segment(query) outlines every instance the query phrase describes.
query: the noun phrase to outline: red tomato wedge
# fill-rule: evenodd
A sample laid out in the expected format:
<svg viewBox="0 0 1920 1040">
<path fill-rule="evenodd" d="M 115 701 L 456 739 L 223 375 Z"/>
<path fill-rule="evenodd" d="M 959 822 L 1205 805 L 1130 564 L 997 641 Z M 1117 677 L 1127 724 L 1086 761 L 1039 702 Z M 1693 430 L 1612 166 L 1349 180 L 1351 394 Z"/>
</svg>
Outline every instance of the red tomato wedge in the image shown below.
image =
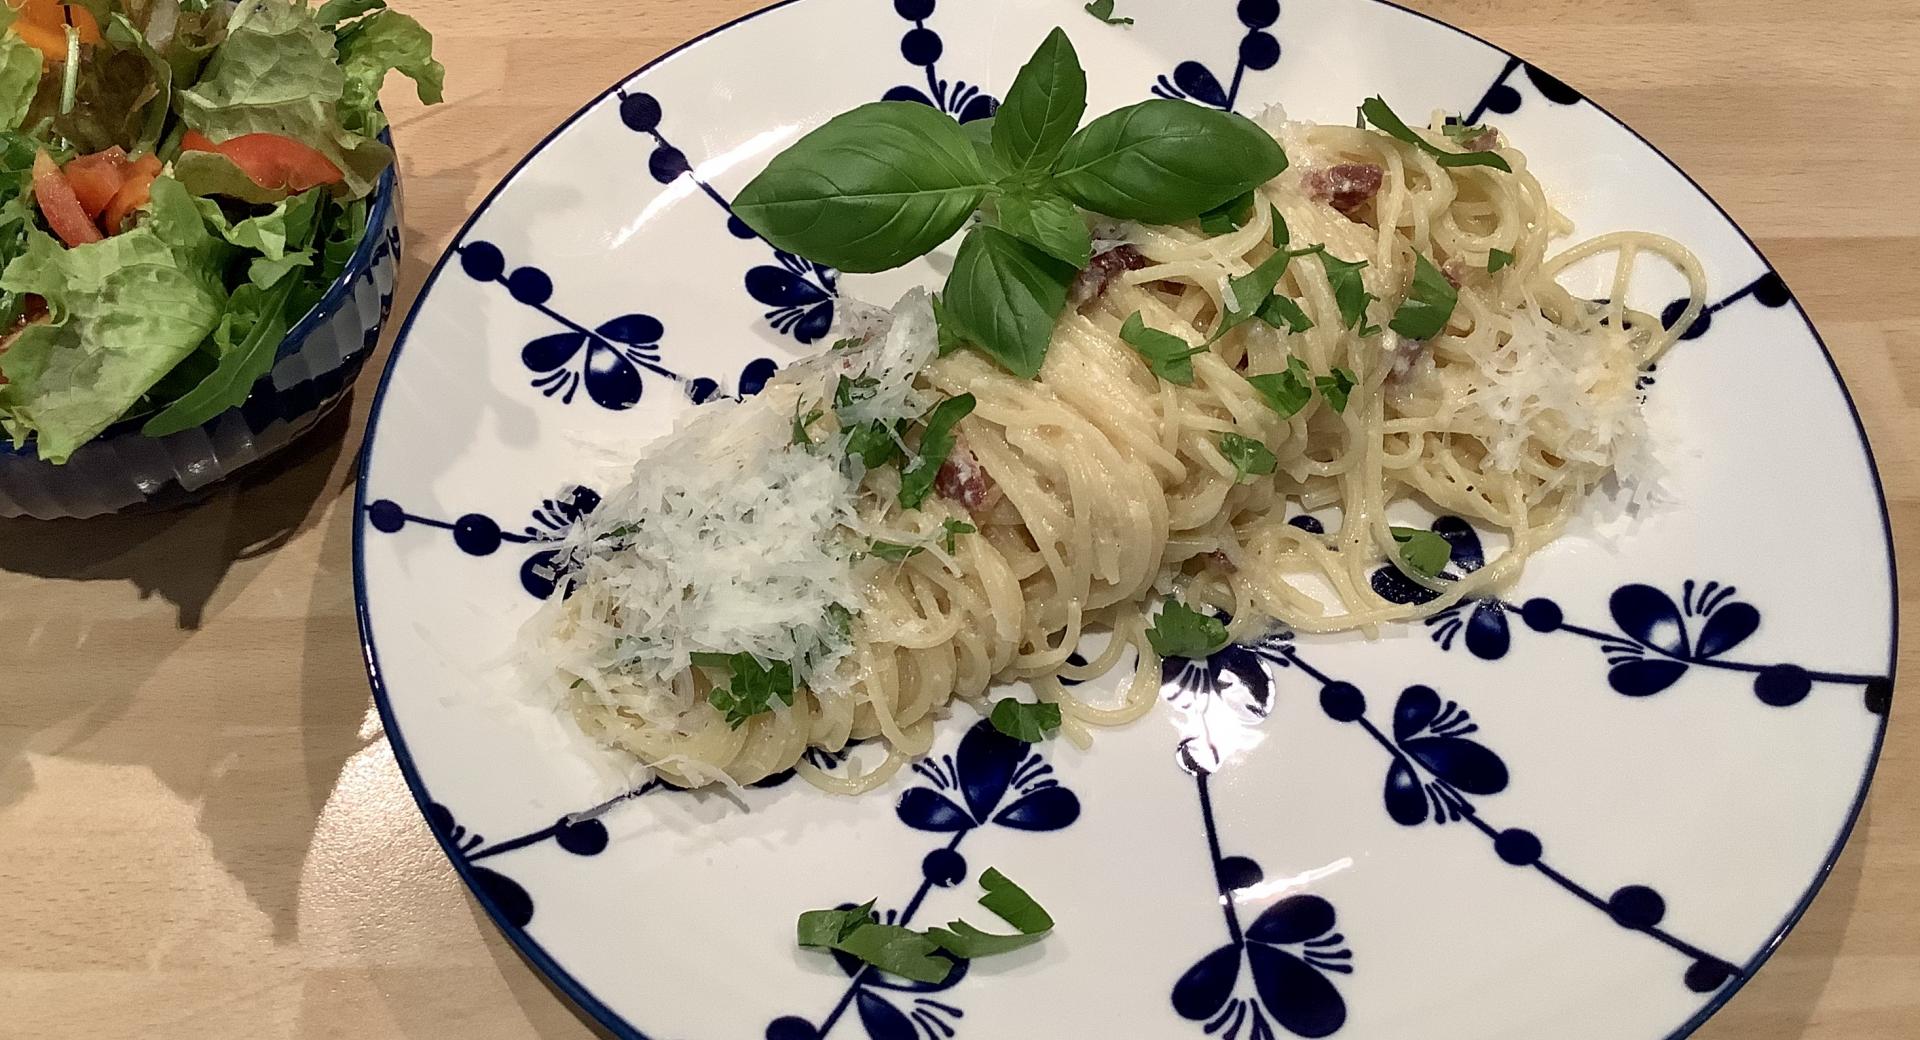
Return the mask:
<svg viewBox="0 0 1920 1040">
<path fill-rule="evenodd" d="M 255 183 L 263 188 L 302 192 L 314 187 L 341 182 L 344 178 L 340 169 L 320 152 L 296 140 L 279 135 L 264 133 L 247 134 L 216 144 L 199 132 L 190 130 L 182 139 L 182 152 L 202 151 L 219 153 L 232 161 Z"/>
<path fill-rule="evenodd" d="M 135 210 L 147 204 L 150 198 L 150 190 L 163 168 L 159 158 L 147 153 L 131 163 L 125 171 L 123 185 L 105 208 L 101 218 L 109 235 L 120 233 L 127 217 Z"/>
<path fill-rule="evenodd" d="M 75 28 L 81 44 L 98 44 L 102 38 L 98 22 L 84 7 L 37 0 L 8 1 L 8 5 L 19 12 L 17 19 L 8 30 L 30 45 L 41 51 L 48 60 L 63 63 L 67 55 L 66 27 L 70 25 Z"/>
<path fill-rule="evenodd" d="M 125 152 L 117 146 L 101 152 L 71 160 L 62 168 L 83 210 L 89 218 L 97 220 L 124 184 L 129 161 Z"/>
<path fill-rule="evenodd" d="M 33 169 L 33 187 L 36 201 L 51 230 L 69 247 L 99 241 L 104 237 L 85 212 L 68 180 L 48 154 L 43 150 L 37 154 Z"/>
</svg>

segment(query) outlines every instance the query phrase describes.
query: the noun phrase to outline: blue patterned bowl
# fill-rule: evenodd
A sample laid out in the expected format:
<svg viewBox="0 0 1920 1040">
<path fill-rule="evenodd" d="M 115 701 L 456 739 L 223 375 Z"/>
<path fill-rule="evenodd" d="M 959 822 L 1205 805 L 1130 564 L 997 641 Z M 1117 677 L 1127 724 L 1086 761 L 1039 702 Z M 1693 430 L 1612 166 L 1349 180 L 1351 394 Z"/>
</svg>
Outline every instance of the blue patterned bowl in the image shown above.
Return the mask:
<svg viewBox="0 0 1920 1040">
<path fill-rule="evenodd" d="M 1860 809 L 1890 712 L 1896 593 L 1885 512 L 1866 440 L 1825 350 L 1787 287 L 1727 215 L 1652 146 L 1564 83 L 1472 36 L 1373 0 L 1186 0 L 1132 4 L 1133 28 L 1104 27 L 1072 0 L 800 0 L 766 9 L 644 68 L 570 119 L 488 197 L 425 285 L 374 406 L 359 484 L 354 566 L 366 657 L 393 753 L 445 852 L 504 934 L 588 1012 L 621 1038 L 813 1040 L 1274 1040 L 1660 1040 L 1687 1035 L 1759 969 L 1825 878 Z M 1243 111 L 1282 101 L 1296 117 L 1346 122 L 1359 99 L 1381 92 L 1402 112 L 1459 111 L 1506 131 L 1585 234 L 1642 227 L 1688 242 L 1703 259 L 1714 302 L 1645 388 L 1676 507 L 1652 511 L 1624 533 L 1575 532 L 1535 559 L 1516 588 L 1369 639 L 1284 636 L 1166 667 L 1156 711 L 1079 751 L 1061 742 L 1016 746 L 961 708 L 936 736 L 935 752 L 868 797 L 835 799 L 783 776 L 732 798 L 644 785 L 599 819 L 573 816 L 623 790 L 624 777 L 529 692 L 540 677 L 513 663 L 518 628 L 554 589 L 546 568 L 556 535 L 621 478 L 606 456 L 657 435 L 710 394 L 754 394 L 778 365 L 817 348 L 845 294 L 882 302 L 939 277 L 940 264 L 845 278 L 774 250 L 731 216 L 730 199 L 773 152 L 828 116 L 877 97 L 921 101 L 964 121 L 986 116 L 1037 40 L 1064 23 L 1089 69 L 1092 112 L 1160 94 Z M 992 865 L 1019 879 L 1060 922 L 1044 944 L 926 987 L 793 948 L 798 911 L 873 898 L 888 918 L 921 926 L 980 916 L 970 878 Z M 1482 567 L 1491 547 L 1461 521 L 1438 517 L 1456 572 Z M 1678 288 L 1651 278 L 1630 303 L 1661 314 Z M 1385 572 L 1373 584 L 1389 598 L 1422 595 Z"/>
<path fill-rule="evenodd" d="M 0 517 L 85 518 L 143 506 L 162 507 L 189 501 L 220 481 L 282 449 L 317 424 L 344 399 L 374 349 L 390 309 L 400 261 L 401 190 L 396 167 L 389 167 L 370 200 L 367 232 L 343 272 L 311 311 L 296 323 L 279 346 L 274 368 L 254 385 L 246 401 L 199 427 L 156 439 L 142 435 L 138 418 L 117 423 L 57 467 L 39 460 L 31 443 L 20 449 L 0 437 Z"/>
</svg>

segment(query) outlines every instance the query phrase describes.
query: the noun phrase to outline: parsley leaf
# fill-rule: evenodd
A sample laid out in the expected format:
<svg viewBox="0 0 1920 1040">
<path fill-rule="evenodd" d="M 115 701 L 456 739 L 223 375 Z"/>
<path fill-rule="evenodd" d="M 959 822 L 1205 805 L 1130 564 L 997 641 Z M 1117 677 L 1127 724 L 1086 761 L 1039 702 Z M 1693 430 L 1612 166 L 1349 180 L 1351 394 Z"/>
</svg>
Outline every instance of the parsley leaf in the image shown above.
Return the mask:
<svg viewBox="0 0 1920 1040">
<path fill-rule="evenodd" d="M 1362 104 L 1361 111 L 1367 121 L 1398 140 L 1415 145 L 1432 156 L 1438 164 L 1444 167 L 1486 166 L 1510 173 L 1511 168 L 1504 158 L 1492 151 L 1448 152 L 1426 140 L 1400 119 L 1380 97 L 1372 97 Z"/>
<path fill-rule="evenodd" d="M 806 429 L 825 415 L 823 411 L 817 408 L 811 410 L 803 416 L 796 405 L 796 412 L 793 422 L 791 443 L 795 445 L 809 445 L 813 443 Z"/>
<path fill-rule="evenodd" d="M 726 654 L 697 652 L 691 655 L 694 665 L 732 673 L 728 687 L 713 686 L 709 694 L 709 703 L 716 709 L 723 712 L 730 727 L 737 729 L 749 719 L 772 710 L 772 701 L 776 697 L 786 705 L 793 705 L 795 686 L 792 668 L 788 662 L 778 661 L 764 666 L 755 655 L 745 652 Z"/>
<path fill-rule="evenodd" d="M 851 635 L 853 612 L 843 604 L 835 603 L 829 605 L 826 609 L 827 618 L 833 624 L 835 629 L 843 638 Z"/>
<path fill-rule="evenodd" d="M 858 929 L 874 923 L 870 916 L 876 904 L 874 899 L 862 905 L 840 909 L 807 911 L 800 915 L 796 927 L 798 943 L 801 947 L 831 949 Z"/>
<path fill-rule="evenodd" d="M 865 424 L 858 425 L 848 430 L 846 445 L 848 453 L 859 457 L 868 470 L 877 468 L 896 458 L 900 453 L 899 446 L 892 432 L 883 420 L 872 420 Z"/>
<path fill-rule="evenodd" d="M 1130 17 L 1114 17 L 1113 12 L 1116 0 L 1092 0 L 1082 8 L 1088 13 L 1108 25 L 1134 25 L 1134 19 Z"/>
<path fill-rule="evenodd" d="M 1315 385 L 1336 413 L 1343 413 L 1347 405 L 1350 392 L 1357 383 L 1353 374 L 1341 368 L 1334 368 L 1330 375 L 1315 377 Z"/>
<path fill-rule="evenodd" d="M 932 938 L 901 926 L 870 923 L 857 928 L 837 942 L 832 947 L 882 971 L 921 983 L 932 984 L 943 983 L 956 965 L 952 959 L 937 955 L 940 947 Z"/>
<path fill-rule="evenodd" d="M 1495 273 L 1515 262 L 1515 254 L 1499 249 L 1492 249 L 1489 253 L 1489 257 L 1486 268 L 1489 273 Z"/>
<path fill-rule="evenodd" d="M 1180 336 L 1147 327 L 1140 312 L 1136 312 L 1126 319 L 1121 330 L 1121 338 L 1140 353 L 1156 377 L 1181 386 L 1191 385 L 1193 380 L 1192 357 L 1208 351 L 1207 346 L 1193 347 Z"/>
<path fill-rule="evenodd" d="M 871 543 L 869 552 L 876 557 L 893 562 L 900 562 L 926 551 L 923 546 L 908 545 L 877 540 Z"/>
<path fill-rule="evenodd" d="M 947 517 L 943 522 L 943 548 L 949 555 L 955 551 L 956 545 L 955 539 L 958 535 L 974 533 L 978 530 L 973 524 Z"/>
<path fill-rule="evenodd" d="M 1270 206 L 1270 213 L 1272 226 L 1270 239 L 1272 246 L 1276 249 L 1285 249 L 1290 243 L 1291 237 L 1290 230 L 1283 216 L 1276 206 Z"/>
<path fill-rule="evenodd" d="M 1225 625 L 1217 619 L 1200 613 L 1181 603 L 1171 600 L 1166 602 L 1147 635 L 1154 650 L 1162 657 L 1184 657 L 1194 659 L 1204 659 L 1227 645 L 1228 637 Z"/>
<path fill-rule="evenodd" d="M 1390 529 L 1394 539 L 1399 545 L 1399 559 L 1404 566 L 1413 572 L 1429 577 L 1438 577 L 1451 560 L 1452 545 L 1444 537 L 1431 530 L 1396 526 Z"/>
<path fill-rule="evenodd" d="M 1351 328 L 1361 323 L 1368 305 L 1374 298 L 1366 289 L 1360 272 L 1367 266 L 1367 260 L 1348 262 L 1335 257 L 1320 247 L 1316 251 L 1336 300 L 1345 328 Z"/>
<path fill-rule="evenodd" d="M 1467 142 L 1476 138 L 1485 133 L 1489 128 L 1483 124 L 1465 124 L 1457 118 L 1449 117 L 1444 123 L 1442 129 L 1443 134 L 1463 148 L 1467 147 Z"/>
<path fill-rule="evenodd" d="M 1057 704 L 1045 703 L 1027 703 L 1004 697 L 996 702 L 989 717 L 993 727 L 1001 733 L 1015 740 L 1031 744 L 1045 739 L 1047 732 L 1058 729 L 1061 722 L 1061 710 Z"/>
<path fill-rule="evenodd" d="M 1269 325 L 1279 329 L 1283 324 L 1295 333 L 1304 332 L 1314 327 L 1314 324 L 1297 302 L 1283 295 L 1276 293 L 1269 297 L 1259 310 L 1257 316 Z"/>
<path fill-rule="evenodd" d="M 1019 934 L 1010 936 L 990 934 L 963 921 L 954 921 L 946 929 L 936 928 L 928 930 L 929 938 L 948 952 L 965 960 L 1015 951 L 1037 942 L 1051 932 L 1055 923 L 1049 914 L 1026 892 L 996 869 L 990 868 L 981 876 L 980 885 L 987 891 L 979 900 L 980 904 L 1015 928 Z"/>
<path fill-rule="evenodd" d="M 920 444 L 918 456 L 902 474 L 899 501 L 903 508 L 918 509 L 931 491 L 939 471 L 958 441 L 953 431 L 956 424 L 975 409 L 976 401 L 973 394 L 968 393 L 942 400 L 929 415 Z"/>
<path fill-rule="evenodd" d="M 1220 451 L 1236 469 L 1236 482 L 1245 481 L 1249 476 L 1270 474 L 1275 471 L 1277 463 L 1276 457 L 1262 442 L 1233 433 L 1224 433 L 1220 441 Z"/>
<path fill-rule="evenodd" d="M 1213 342 L 1258 313 L 1273 294 L 1276 286 L 1294 257 L 1304 255 L 1304 251 L 1277 251 L 1247 274 L 1232 278 L 1228 284 L 1234 301 L 1227 309 L 1209 340 Z"/>
<path fill-rule="evenodd" d="M 872 377 L 864 376 L 853 379 L 842 374 L 838 379 L 834 393 L 835 409 L 847 408 L 852 404 L 872 397 L 878 385 L 878 380 Z"/>
<path fill-rule="evenodd" d="M 1290 418 L 1304 408 L 1311 400 L 1313 393 L 1310 371 L 1299 358 L 1289 358 L 1287 370 L 1277 373 L 1248 376 L 1247 380 L 1274 411 L 1283 418 Z"/>
<path fill-rule="evenodd" d="M 1240 229 L 1251 219 L 1255 198 L 1253 191 L 1248 192 L 1200 215 L 1199 224 L 1204 234 L 1221 235 Z"/>
<path fill-rule="evenodd" d="M 1426 256 L 1416 253 L 1416 273 L 1405 300 L 1388 325 L 1398 334 L 1413 340 L 1429 340 L 1444 330 L 1457 304 L 1458 291 Z"/>
</svg>

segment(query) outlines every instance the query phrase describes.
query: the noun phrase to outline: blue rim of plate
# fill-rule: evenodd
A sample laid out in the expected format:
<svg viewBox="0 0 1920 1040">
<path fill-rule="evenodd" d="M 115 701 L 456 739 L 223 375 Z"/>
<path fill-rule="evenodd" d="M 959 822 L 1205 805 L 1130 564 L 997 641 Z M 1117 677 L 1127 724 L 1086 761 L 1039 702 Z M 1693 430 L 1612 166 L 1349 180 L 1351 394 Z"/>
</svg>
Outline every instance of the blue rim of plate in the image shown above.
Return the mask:
<svg viewBox="0 0 1920 1040">
<path fill-rule="evenodd" d="M 704 32 L 660 54 L 591 98 L 538 142 L 498 182 L 458 230 L 424 282 L 397 335 L 371 405 L 356 477 L 353 528 L 353 578 L 359 635 L 373 697 L 396 760 L 424 820 L 432 804 L 394 715 L 373 640 L 365 581 L 363 524 L 368 501 L 367 475 L 378 422 L 394 368 L 411 333 L 419 302 L 425 299 L 473 226 L 528 164 L 584 116 L 639 75 L 719 34 L 801 0 L 778 0 Z M 1693 1016 L 1664 1039 L 1681 1040 L 1690 1036 L 1750 981 L 1806 913 L 1832 873 L 1864 809 L 1892 715 L 1891 702 L 1881 718 L 1856 796 L 1829 852 L 1806 891 L 1743 969 Z M 454 848 L 450 836 L 429 823 L 430 832 L 473 897 L 515 948 L 578 1008 L 622 1040 L 652 1040 L 617 1014 L 562 967 L 524 927 L 512 924 L 474 876 L 472 865 Z M 1890 641 L 1887 674 L 1890 687 L 1897 689 L 1899 626 L 1898 570 L 1884 488 L 1873 449 L 1858 409 L 1831 352 L 1795 294 L 1789 293 L 1792 305 L 1821 352 L 1846 405 L 1868 466 L 1881 519 L 1890 597 Z M 1635 138 L 1682 177 L 1734 229 L 1755 256 L 1767 259 L 1751 236 L 1697 180 L 1651 141 L 1582 91 L 1583 100 Z M 1365 1 L 1405 13 L 1473 40 L 1512 61 L 1539 68 L 1481 36 L 1391 0 Z"/>
</svg>

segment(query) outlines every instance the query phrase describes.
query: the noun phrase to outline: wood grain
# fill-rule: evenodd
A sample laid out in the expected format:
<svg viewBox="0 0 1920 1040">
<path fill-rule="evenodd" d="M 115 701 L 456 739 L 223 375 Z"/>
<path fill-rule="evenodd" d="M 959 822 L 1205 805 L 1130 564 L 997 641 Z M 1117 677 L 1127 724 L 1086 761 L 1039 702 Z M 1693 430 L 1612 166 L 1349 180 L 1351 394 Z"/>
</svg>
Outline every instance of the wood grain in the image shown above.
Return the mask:
<svg viewBox="0 0 1920 1040">
<path fill-rule="evenodd" d="M 39 1038 L 327 1038 L 406 1040 L 587 1037 L 593 1032 L 515 955 L 470 901 L 415 811 L 377 724 L 359 659 L 350 577 L 351 480 L 371 379 L 353 403 L 288 460 L 183 512 L 76 524 L 0 523 L 0 1035 Z M 1920 10 L 1909 0 L 1414 0 L 1411 5 L 1510 48 L 1579 87 L 1666 149 L 1752 232 L 1812 314 L 1847 377 L 1877 450 L 1902 560 L 1920 548 L 1920 208 L 1906 204 L 1920 175 Z M 551 0 L 536 7 L 475 0 L 405 0 L 434 31 L 451 74 L 447 105 L 424 111 L 399 89 L 389 92 L 408 190 L 403 306 L 474 204 L 552 126 L 620 76 L 679 42 L 752 9 L 754 0 Z M 1698 1036 L 1703 1040 L 1908 1040 L 1920 1025 L 1920 719 L 1897 709 L 1868 811 L 1824 892 L 1766 969 Z M 1907 639 L 1902 673 L 1920 674 L 1920 641 Z"/>
</svg>

